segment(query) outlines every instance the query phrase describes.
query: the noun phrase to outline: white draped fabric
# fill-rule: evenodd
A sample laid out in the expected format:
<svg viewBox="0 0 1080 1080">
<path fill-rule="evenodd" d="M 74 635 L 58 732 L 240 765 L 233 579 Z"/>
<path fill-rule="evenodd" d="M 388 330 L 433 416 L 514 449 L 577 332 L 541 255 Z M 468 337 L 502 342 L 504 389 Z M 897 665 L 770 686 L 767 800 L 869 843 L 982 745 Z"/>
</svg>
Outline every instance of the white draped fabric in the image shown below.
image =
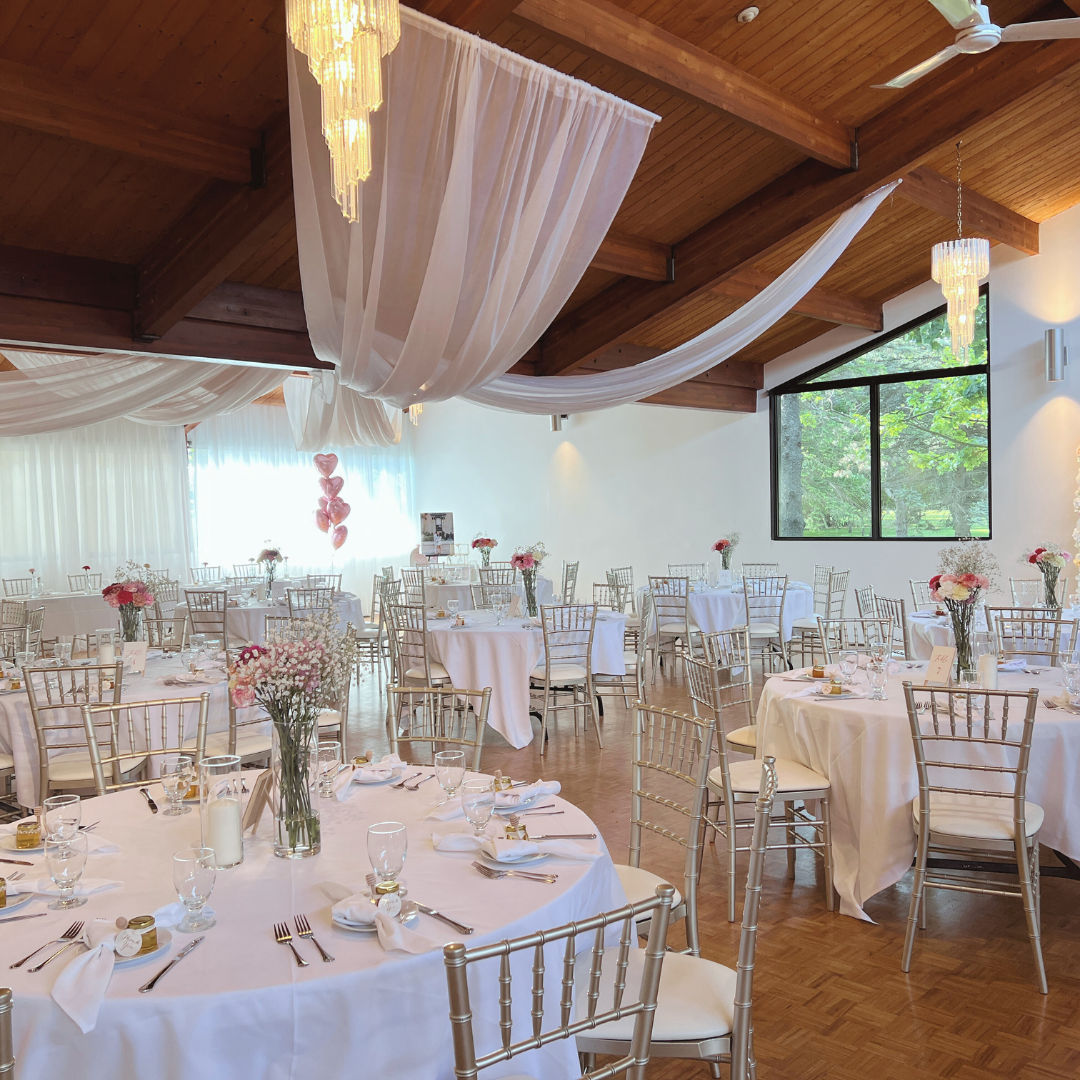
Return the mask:
<svg viewBox="0 0 1080 1080">
<path fill-rule="evenodd" d="M 374 172 L 361 188 L 361 221 L 347 224 L 331 193 L 328 152 L 320 130 L 320 92 L 302 57 L 290 48 L 288 60 L 294 184 L 300 268 L 310 337 L 316 355 L 339 366 L 342 385 L 397 406 L 460 396 L 502 374 L 527 351 L 562 308 L 602 242 L 640 161 L 656 115 L 404 7 L 401 42 L 387 60 L 385 105 L 372 116 Z"/>
<path fill-rule="evenodd" d="M 401 410 L 389 408 L 380 401 L 366 397 L 341 384 L 336 371 L 314 371 L 311 378 L 299 376 L 287 378 L 284 384 L 284 395 L 294 443 L 297 450 L 318 451 L 334 447 L 367 446 L 393 446 L 401 441 Z"/>
<path fill-rule="evenodd" d="M 765 289 L 715 326 L 682 345 L 644 363 L 614 371 L 574 376 L 537 377 L 505 375 L 462 396 L 480 404 L 527 413 L 579 413 L 631 403 L 686 381 L 713 368 L 747 346 L 782 318 L 825 274 L 886 197 L 894 190 L 898 181 L 878 189 L 845 212 L 811 248 Z"/>
<path fill-rule="evenodd" d="M 4 349 L 4 355 L 17 367 L 17 372 L 0 372 L 0 435 L 28 435 L 65 430 L 124 416 L 141 424 L 171 426 L 198 422 L 216 414 L 238 408 L 280 384 L 283 373 L 271 369 L 120 354 L 66 355 Z"/>
</svg>

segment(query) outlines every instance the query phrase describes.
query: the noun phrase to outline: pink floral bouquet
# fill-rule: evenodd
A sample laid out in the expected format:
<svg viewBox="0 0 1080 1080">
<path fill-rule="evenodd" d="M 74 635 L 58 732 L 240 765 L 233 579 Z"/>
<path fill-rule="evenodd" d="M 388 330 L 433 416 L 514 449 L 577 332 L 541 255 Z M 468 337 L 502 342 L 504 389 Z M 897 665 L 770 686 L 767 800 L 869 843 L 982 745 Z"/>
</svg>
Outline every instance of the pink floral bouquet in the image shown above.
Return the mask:
<svg viewBox="0 0 1080 1080">
<path fill-rule="evenodd" d="M 1045 546 L 1040 546 L 1024 553 L 1019 561 L 1035 566 L 1040 572 L 1043 578 L 1045 607 L 1055 609 L 1061 607 L 1057 592 L 1057 586 L 1060 573 L 1072 557 L 1069 552 L 1053 543 Z"/>
<path fill-rule="evenodd" d="M 255 561 L 262 566 L 266 575 L 268 595 L 272 587 L 278 564 L 286 560 L 278 548 L 267 547 L 261 550 Z"/>
<path fill-rule="evenodd" d="M 727 538 L 722 538 L 718 540 L 713 544 L 712 549 L 720 554 L 722 568 L 726 570 L 730 568 L 731 559 L 733 552 L 739 541 L 739 533 L 733 533 Z"/>
<path fill-rule="evenodd" d="M 983 592 L 989 588 L 989 581 L 986 577 L 972 573 L 958 574 L 936 574 L 930 579 L 929 584 L 931 598 L 941 603 L 975 604 Z"/>
<path fill-rule="evenodd" d="M 474 549 L 487 550 L 489 551 L 498 545 L 498 541 L 491 538 L 477 537 L 472 542 L 471 547 Z"/>
<path fill-rule="evenodd" d="M 130 605 L 136 608 L 144 608 L 153 604 L 155 599 L 144 582 L 140 581 L 114 582 L 102 590 L 102 596 L 111 607 L 120 608 Z"/>
<path fill-rule="evenodd" d="M 512 567 L 523 572 L 535 570 L 536 566 L 536 561 L 533 555 L 529 552 L 522 552 L 513 554 L 510 561 Z"/>
</svg>

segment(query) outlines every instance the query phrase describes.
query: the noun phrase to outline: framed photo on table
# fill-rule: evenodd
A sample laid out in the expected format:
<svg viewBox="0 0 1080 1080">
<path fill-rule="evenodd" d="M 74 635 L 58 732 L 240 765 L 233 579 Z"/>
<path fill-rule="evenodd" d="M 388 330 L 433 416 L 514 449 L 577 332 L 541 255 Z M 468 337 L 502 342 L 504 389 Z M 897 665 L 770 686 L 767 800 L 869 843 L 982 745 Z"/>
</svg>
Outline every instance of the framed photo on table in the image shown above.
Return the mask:
<svg viewBox="0 0 1080 1080">
<path fill-rule="evenodd" d="M 454 554 L 454 528 L 452 512 L 429 512 L 420 514 L 421 536 L 420 552 L 425 556 L 448 556 Z"/>
</svg>

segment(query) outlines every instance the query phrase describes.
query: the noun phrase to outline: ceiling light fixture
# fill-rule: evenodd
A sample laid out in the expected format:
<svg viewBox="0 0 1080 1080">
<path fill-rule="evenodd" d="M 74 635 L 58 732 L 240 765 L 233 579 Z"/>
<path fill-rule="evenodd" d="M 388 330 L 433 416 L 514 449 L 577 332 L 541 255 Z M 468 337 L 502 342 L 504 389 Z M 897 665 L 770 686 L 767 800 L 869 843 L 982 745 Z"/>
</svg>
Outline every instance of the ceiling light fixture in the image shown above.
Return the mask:
<svg viewBox="0 0 1080 1080">
<path fill-rule="evenodd" d="M 419 418 L 423 411 L 423 403 L 413 403 L 408 406 L 408 414 L 411 422 L 414 426 L 419 424 Z"/>
<path fill-rule="evenodd" d="M 741 24 L 747 24 L 753 21 L 760 13 L 760 9 L 754 5 L 741 10 L 736 17 L 737 22 Z"/>
</svg>

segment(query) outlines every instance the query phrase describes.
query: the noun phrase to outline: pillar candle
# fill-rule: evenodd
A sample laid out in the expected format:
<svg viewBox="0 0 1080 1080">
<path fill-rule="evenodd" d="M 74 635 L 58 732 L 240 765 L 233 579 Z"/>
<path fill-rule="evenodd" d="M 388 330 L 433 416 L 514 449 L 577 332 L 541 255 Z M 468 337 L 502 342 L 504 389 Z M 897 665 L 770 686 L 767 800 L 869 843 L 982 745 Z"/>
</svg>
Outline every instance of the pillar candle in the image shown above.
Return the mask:
<svg viewBox="0 0 1080 1080">
<path fill-rule="evenodd" d="M 980 684 L 984 689 L 993 690 L 998 689 L 998 676 L 997 657 L 991 654 L 984 654 L 978 657 L 978 671 Z"/>
<path fill-rule="evenodd" d="M 98 646 L 98 662 L 102 665 L 110 665 L 115 663 L 115 648 L 111 638 L 107 640 L 99 641 Z"/>
<path fill-rule="evenodd" d="M 213 848 L 215 852 L 215 864 L 219 867 L 228 867 L 241 862 L 243 858 L 243 849 L 240 800 L 234 798 L 217 798 L 211 800 L 207 808 L 208 821 L 206 846 Z"/>
</svg>

